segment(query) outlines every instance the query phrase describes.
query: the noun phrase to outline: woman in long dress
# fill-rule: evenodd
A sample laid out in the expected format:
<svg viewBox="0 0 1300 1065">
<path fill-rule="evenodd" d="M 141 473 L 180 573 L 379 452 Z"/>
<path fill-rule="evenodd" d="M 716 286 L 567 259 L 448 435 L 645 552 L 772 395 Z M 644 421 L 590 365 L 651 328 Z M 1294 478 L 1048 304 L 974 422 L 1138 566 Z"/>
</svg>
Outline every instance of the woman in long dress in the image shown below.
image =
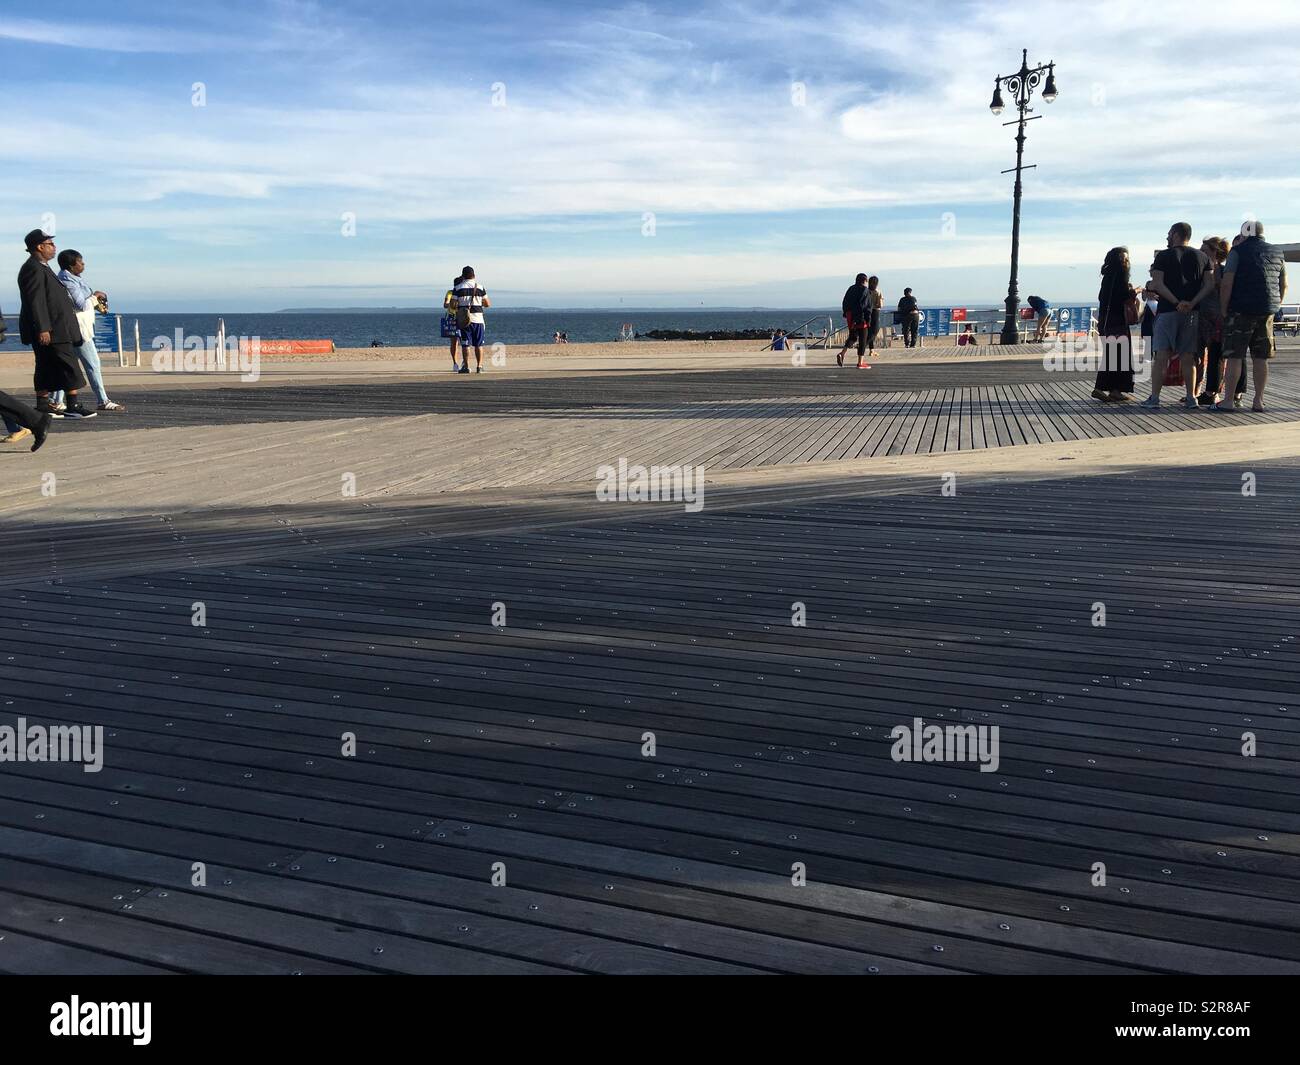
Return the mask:
<svg viewBox="0 0 1300 1065">
<path fill-rule="evenodd" d="M 1127 247 L 1115 247 L 1108 252 L 1101 269 L 1102 283 L 1099 291 L 1098 336 L 1101 349 L 1101 367 L 1098 371 L 1092 396 L 1105 402 L 1117 402 L 1131 399 L 1134 388 L 1131 332 L 1125 309 L 1134 298 L 1130 277 L 1130 261 Z"/>
<path fill-rule="evenodd" d="M 873 354 L 880 327 L 880 315 L 883 302 L 883 296 L 879 289 L 879 278 L 873 275 L 869 277 L 866 298 L 869 304 L 869 311 L 866 315 L 865 327 L 869 352 Z M 860 355 L 859 364 L 861 368 L 866 368 Z"/>
</svg>

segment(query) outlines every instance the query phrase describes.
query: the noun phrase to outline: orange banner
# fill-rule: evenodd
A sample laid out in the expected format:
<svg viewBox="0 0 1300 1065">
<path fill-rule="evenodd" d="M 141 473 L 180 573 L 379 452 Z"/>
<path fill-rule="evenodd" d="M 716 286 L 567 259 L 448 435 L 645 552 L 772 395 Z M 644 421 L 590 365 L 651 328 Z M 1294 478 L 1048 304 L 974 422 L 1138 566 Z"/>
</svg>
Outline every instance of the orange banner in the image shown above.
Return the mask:
<svg viewBox="0 0 1300 1065">
<path fill-rule="evenodd" d="M 240 353 L 268 355 L 275 354 L 328 354 L 336 351 L 333 340 L 241 340 L 239 344 Z"/>
</svg>

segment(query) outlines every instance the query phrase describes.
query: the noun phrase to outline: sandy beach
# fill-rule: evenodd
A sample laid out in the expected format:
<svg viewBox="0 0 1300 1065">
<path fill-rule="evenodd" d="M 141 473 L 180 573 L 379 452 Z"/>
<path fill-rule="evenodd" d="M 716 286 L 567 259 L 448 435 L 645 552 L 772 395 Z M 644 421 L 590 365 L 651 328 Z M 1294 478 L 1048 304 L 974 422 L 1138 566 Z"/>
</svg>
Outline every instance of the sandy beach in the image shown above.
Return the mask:
<svg viewBox="0 0 1300 1065">
<path fill-rule="evenodd" d="M 553 357 L 606 358 L 702 354 L 706 355 L 735 352 L 761 352 L 767 345 L 768 341 L 644 341 L 556 344 L 552 343 L 506 344 L 501 347 L 508 359 Z M 305 355 L 286 355 L 264 356 L 263 362 L 307 361 L 343 357 L 350 361 L 401 361 L 430 359 L 436 357 L 449 359 L 448 342 L 444 340 L 438 343 L 419 346 L 370 348 L 337 348 L 333 356 Z M 489 333 L 484 348 L 484 360 L 490 360 L 496 349 Z"/>
<path fill-rule="evenodd" d="M 508 359 L 552 357 L 582 358 L 657 357 L 702 354 L 761 352 L 768 343 L 764 341 L 718 341 L 647 341 L 555 344 L 551 343 L 505 345 L 504 350 Z M 450 358 L 446 340 L 434 344 L 410 346 L 360 347 L 339 347 L 331 354 L 279 354 L 262 356 L 262 363 L 303 362 L 325 362 L 343 359 L 350 362 L 398 362 Z M 31 361 L 30 349 L 15 346 L 0 350 L 0 359 L 7 364 L 17 359 Z M 105 366 L 117 365 L 116 352 L 100 352 Z M 484 349 L 484 360 L 490 359 L 495 350 L 490 335 Z M 142 366 L 149 361 L 151 349 L 142 344 L 141 355 Z M 134 349 L 128 346 L 128 361 L 134 362 Z"/>
<path fill-rule="evenodd" d="M 767 369 L 792 366 L 792 352 L 765 351 L 764 341 L 716 341 L 622 342 L 506 345 L 498 351 L 490 343 L 483 348 L 486 373 L 535 372 L 621 372 L 636 371 L 683 372 L 744 366 Z M 419 346 L 339 348 L 330 354 L 279 354 L 262 356 L 260 363 L 263 375 L 281 366 L 285 372 L 312 374 L 355 373 L 393 374 L 450 372 L 450 358 L 446 343 Z M 1018 360 L 1041 357 L 1045 346 L 1023 345 L 1010 348 L 982 345 L 974 350 L 952 344 L 908 349 L 898 342 L 891 347 L 877 349 L 871 358 L 876 363 L 917 363 L 960 360 Z M 102 364 L 108 380 L 157 378 L 161 384 L 172 379 L 219 378 L 226 375 L 218 372 L 154 373 L 151 361 L 152 350 L 143 348 L 140 367 L 134 367 L 134 351 L 127 351 L 128 367 L 120 367 L 115 353 L 102 353 Z M 29 379 L 33 357 L 29 349 L 15 347 L 0 353 L 0 385 L 21 390 Z M 812 367 L 833 367 L 836 349 L 815 348 L 804 351 L 805 365 Z M 851 351 L 846 363 L 852 368 L 855 353 Z M 503 354 L 505 361 L 493 361 L 494 356 Z"/>
</svg>

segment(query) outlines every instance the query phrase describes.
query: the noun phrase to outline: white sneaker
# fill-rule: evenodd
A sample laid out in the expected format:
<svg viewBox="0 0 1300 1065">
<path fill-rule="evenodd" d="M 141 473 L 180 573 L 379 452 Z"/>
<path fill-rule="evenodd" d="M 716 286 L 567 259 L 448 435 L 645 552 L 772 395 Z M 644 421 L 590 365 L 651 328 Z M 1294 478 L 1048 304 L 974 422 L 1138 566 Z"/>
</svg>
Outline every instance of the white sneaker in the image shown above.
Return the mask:
<svg viewBox="0 0 1300 1065">
<path fill-rule="evenodd" d="M 103 411 L 114 411 L 123 412 L 127 409 L 122 405 L 110 400 L 109 402 L 98 405 L 98 410 Z"/>
</svg>

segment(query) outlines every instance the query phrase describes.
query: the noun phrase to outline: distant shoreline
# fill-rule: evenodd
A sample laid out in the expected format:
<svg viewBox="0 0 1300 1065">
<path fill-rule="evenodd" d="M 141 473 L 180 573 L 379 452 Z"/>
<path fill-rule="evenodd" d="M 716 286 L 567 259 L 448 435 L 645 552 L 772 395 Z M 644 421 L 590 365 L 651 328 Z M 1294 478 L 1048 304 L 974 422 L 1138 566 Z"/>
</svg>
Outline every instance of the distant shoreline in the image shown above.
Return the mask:
<svg viewBox="0 0 1300 1065">
<path fill-rule="evenodd" d="M 509 307 L 494 308 L 493 314 L 528 313 L 561 314 L 566 313 L 717 313 L 820 314 L 838 313 L 838 308 L 747 306 L 686 307 L 678 306 L 600 307 L 560 307 L 552 308 L 529 306 Z M 443 314 L 440 307 L 418 306 L 410 307 L 288 308 L 274 311 L 258 312 L 229 311 L 204 313 L 255 314 L 365 314 L 406 313 Z M 972 310 L 1000 310 L 1005 307 L 1004 301 L 966 302 L 941 302 L 930 304 L 941 307 L 962 307 Z M 1081 299 L 1059 298 L 1055 304 L 1076 306 L 1096 304 L 1095 297 Z M 138 313 L 181 314 L 192 312 L 155 312 L 143 311 Z"/>
</svg>

